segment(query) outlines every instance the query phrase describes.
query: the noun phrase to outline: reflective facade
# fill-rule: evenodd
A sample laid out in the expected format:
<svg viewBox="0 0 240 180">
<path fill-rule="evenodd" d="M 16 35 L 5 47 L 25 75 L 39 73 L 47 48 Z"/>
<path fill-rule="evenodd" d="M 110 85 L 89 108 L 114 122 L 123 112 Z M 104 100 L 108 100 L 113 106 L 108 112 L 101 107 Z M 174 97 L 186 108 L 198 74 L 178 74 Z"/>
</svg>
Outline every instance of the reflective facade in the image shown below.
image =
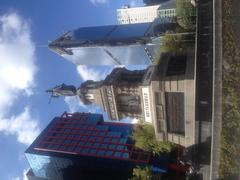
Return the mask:
<svg viewBox="0 0 240 180">
<path fill-rule="evenodd" d="M 118 25 L 101 26 L 93 27 L 83 27 L 66 33 L 54 41 L 49 44 L 49 48 L 56 53 L 75 64 L 80 65 L 107 65 L 126 64 L 124 65 L 133 64 L 150 64 L 159 55 L 160 39 L 161 35 L 165 33 L 166 30 L 173 30 L 177 27 L 175 23 L 162 23 L 156 20 L 156 21 L 149 23 L 130 24 Z"/>
<path fill-rule="evenodd" d="M 75 178 L 79 178 L 91 176 L 91 173 L 105 177 L 107 173 L 108 176 L 115 179 L 122 176 L 127 176 L 131 175 L 131 171 L 134 166 L 148 164 L 150 161 L 150 154 L 146 152 L 134 148 L 133 143 L 129 138 L 129 135 L 132 131 L 132 125 L 128 124 L 114 123 L 108 123 L 103 121 L 102 115 L 97 114 L 75 113 L 73 114 L 65 113 L 60 117 L 56 117 L 25 152 L 26 157 L 30 165 L 33 175 L 41 178 L 58 180 Z M 115 175 L 110 173 L 116 172 Z M 117 172 L 123 175 L 116 174 Z"/>
</svg>

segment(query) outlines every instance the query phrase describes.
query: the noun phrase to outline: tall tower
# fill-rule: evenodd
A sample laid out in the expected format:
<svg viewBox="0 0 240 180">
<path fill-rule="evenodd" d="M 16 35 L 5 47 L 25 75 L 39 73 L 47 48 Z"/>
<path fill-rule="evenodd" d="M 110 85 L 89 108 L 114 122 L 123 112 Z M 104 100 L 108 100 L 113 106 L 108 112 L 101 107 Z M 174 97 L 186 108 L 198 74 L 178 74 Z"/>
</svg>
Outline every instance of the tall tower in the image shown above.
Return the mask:
<svg viewBox="0 0 240 180">
<path fill-rule="evenodd" d="M 69 31 L 50 43 L 49 44 L 49 48 L 54 52 L 58 54 L 64 58 L 77 65 L 117 65 L 121 64 L 128 65 L 135 65 L 148 64 L 152 63 L 153 59 L 158 56 L 159 52 L 160 42 L 160 37 L 168 30 L 175 31 L 177 24 L 175 23 L 160 23 L 157 21 L 153 21 L 155 22 L 132 24 L 114 25 L 103 26 L 89 27 L 81 27 L 75 30 Z M 149 54 L 146 54 L 146 48 L 150 54 L 154 58 L 149 58 Z"/>
</svg>

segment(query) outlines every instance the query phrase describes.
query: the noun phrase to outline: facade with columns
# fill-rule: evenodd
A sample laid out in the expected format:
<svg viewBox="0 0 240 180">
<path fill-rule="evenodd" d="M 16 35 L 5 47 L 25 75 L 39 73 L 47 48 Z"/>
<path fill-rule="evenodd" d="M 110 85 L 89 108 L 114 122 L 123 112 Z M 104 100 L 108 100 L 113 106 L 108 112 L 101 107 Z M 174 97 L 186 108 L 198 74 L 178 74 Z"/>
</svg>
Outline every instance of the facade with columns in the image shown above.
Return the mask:
<svg viewBox="0 0 240 180">
<path fill-rule="evenodd" d="M 190 146 L 195 144 L 195 67 L 194 54 L 190 52 L 183 54 L 165 54 L 159 66 L 150 66 L 145 70 L 140 70 L 130 71 L 125 68 L 116 68 L 102 81 L 86 81 L 77 89 L 77 93 L 83 103 L 88 104 L 94 103 L 102 107 L 102 108 L 108 115 L 109 119 L 116 121 L 129 117 L 138 119 L 143 123 L 149 123 L 153 125 L 155 129 L 155 133 L 158 140 L 166 140 L 185 146 Z"/>
<path fill-rule="evenodd" d="M 142 97 L 141 86 L 143 77 L 146 71 L 147 70 L 140 70 L 130 71 L 124 68 L 115 68 L 106 78 L 105 80 L 101 81 L 86 81 L 77 89 L 77 93 L 83 103 L 87 105 L 88 104 L 94 103 L 100 106 L 108 115 L 109 119 L 114 121 L 118 121 L 127 117 L 136 118 L 140 120 L 144 120 L 143 116 Z"/>
</svg>

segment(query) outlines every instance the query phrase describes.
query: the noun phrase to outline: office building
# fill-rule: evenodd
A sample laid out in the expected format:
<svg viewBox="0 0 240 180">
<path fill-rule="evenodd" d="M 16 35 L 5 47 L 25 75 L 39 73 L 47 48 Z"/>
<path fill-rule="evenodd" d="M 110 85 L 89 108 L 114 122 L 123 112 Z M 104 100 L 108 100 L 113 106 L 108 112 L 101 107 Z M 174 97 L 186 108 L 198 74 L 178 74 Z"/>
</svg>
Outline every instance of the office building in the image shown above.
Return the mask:
<svg viewBox="0 0 240 180">
<path fill-rule="evenodd" d="M 156 20 L 160 23 L 165 23 L 176 22 L 176 1 L 174 0 L 169 0 L 171 1 L 167 1 L 160 4 L 150 6 L 138 7 L 123 6 L 122 8 L 118 9 L 117 10 L 117 15 L 118 23 L 121 24 L 126 24 L 143 23 L 147 23 L 152 22 Z"/>
<path fill-rule="evenodd" d="M 31 168 L 27 175 L 28 175 L 29 179 L 49 179 L 53 180 L 72 179 L 90 179 L 95 178 L 114 179 L 126 179 L 131 177 L 132 169 L 137 165 L 146 165 L 150 163 L 151 159 L 151 154 L 147 152 L 135 148 L 129 137 L 132 131 L 132 124 L 127 124 L 104 122 L 102 115 L 98 114 L 80 113 L 65 113 L 60 117 L 56 117 L 30 146 L 26 151 L 25 154 Z"/>
<path fill-rule="evenodd" d="M 49 44 L 49 48 L 54 52 L 73 63 L 77 65 L 117 65 L 121 64 L 128 65 L 132 65 L 151 64 L 159 54 L 160 48 L 160 37 L 168 30 L 175 30 L 177 25 L 176 23 L 167 23 L 163 24 L 158 21 L 155 21 L 150 23 L 130 24 L 118 25 L 114 25 L 91 27 L 83 27 L 66 33 L 50 43 Z"/>
<path fill-rule="evenodd" d="M 160 6 L 161 5 L 157 5 L 153 6 L 137 7 L 130 8 L 129 6 L 123 6 L 122 8 L 118 9 L 117 10 L 117 15 L 118 23 L 121 24 L 127 24 L 142 23 L 153 22 L 158 16 L 158 10 Z"/>
</svg>

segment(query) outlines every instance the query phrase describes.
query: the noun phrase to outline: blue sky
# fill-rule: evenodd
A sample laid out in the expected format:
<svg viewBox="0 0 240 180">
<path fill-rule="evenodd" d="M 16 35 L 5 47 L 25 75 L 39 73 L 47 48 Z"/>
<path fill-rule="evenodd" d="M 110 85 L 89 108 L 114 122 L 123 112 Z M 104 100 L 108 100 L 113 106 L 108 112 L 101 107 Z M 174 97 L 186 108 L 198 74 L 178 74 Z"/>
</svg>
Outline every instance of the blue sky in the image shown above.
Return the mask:
<svg viewBox="0 0 240 180">
<path fill-rule="evenodd" d="M 102 79 L 110 72 L 113 67 L 89 67 L 85 66 L 77 67 L 48 50 L 46 47 L 48 41 L 53 40 L 64 32 L 78 27 L 85 26 L 116 24 L 116 9 L 125 4 L 130 4 L 133 6 L 142 6 L 142 0 L 46 0 L 36 1 L 30 0 L 1 0 L 0 5 L 0 81 L 1 85 L 0 92 L 0 143 L 1 147 L 0 160 L 0 180 L 25 180 L 24 174 L 29 167 L 27 162 L 24 156 L 24 152 L 28 146 L 41 131 L 50 121 L 53 117 L 61 114 L 65 111 L 72 111 L 79 110 L 101 112 L 96 106 L 85 107 L 75 98 L 64 98 L 54 99 L 48 105 L 49 97 L 44 91 L 49 88 L 62 83 L 71 84 L 78 86 L 85 80 L 89 79 L 98 80 Z M 134 69 L 137 67 L 128 67 Z"/>
</svg>

